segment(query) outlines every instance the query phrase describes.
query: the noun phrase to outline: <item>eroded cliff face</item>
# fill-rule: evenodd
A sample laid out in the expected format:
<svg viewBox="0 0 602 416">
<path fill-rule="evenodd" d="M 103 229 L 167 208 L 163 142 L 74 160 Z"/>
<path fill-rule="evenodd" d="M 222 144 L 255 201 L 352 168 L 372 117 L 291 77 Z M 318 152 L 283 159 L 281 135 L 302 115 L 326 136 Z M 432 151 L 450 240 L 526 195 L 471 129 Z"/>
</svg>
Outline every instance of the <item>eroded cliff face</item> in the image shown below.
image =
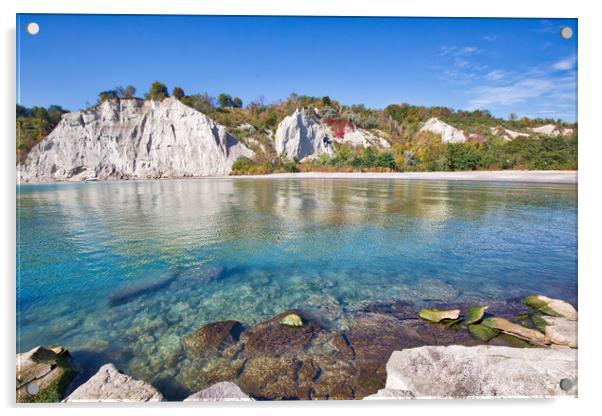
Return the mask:
<svg viewBox="0 0 602 416">
<path fill-rule="evenodd" d="M 366 130 L 353 126 L 345 128 L 343 133 L 338 137 L 327 124 L 321 121 L 312 111 L 302 108 L 296 110 L 293 114 L 284 118 L 278 126 L 275 136 L 275 149 L 278 154 L 290 158 L 296 158 L 302 161 L 316 158 L 323 154 L 334 156 L 334 143 L 344 143 L 352 146 L 365 148 L 371 146 L 383 149 L 389 148 L 390 144 L 384 139 Z"/>
<path fill-rule="evenodd" d="M 448 124 L 443 122 L 437 118 L 433 117 L 428 120 L 420 130 L 421 131 L 427 131 L 441 136 L 442 143 L 462 143 L 466 141 L 466 136 L 461 130 L 457 129 L 452 126 Z"/>
<path fill-rule="evenodd" d="M 329 155 L 333 155 L 333 148 L 331 139 L 329 137 L 328 132 L 314 116 L 313 114 L 308 114 L 304 108 L 296 110 L 293 114 L 284 118 L 278 126 L 275 136 L 275 149 L 278 154 L 291 158 L 297 158 L 301 160 L 314 158 L 324 153 Z"/>
<path fill-rule="evenodd" d="M 198 111 L 186 106 L 174 98 L 168 98 L 160 102 L 132 99 L 112 100 L 90 109 L 64 115 L 58 126 L 30 152 L 25 162 L 17 167 L 19 180 L 26 182 L 39 182 L 90 179 L 149 179 L 153 178 L 227 175 L 236 159 L 242 156 L 252 157 L 254 153 L 241 143 L 222 126 Z"/>
</svg>

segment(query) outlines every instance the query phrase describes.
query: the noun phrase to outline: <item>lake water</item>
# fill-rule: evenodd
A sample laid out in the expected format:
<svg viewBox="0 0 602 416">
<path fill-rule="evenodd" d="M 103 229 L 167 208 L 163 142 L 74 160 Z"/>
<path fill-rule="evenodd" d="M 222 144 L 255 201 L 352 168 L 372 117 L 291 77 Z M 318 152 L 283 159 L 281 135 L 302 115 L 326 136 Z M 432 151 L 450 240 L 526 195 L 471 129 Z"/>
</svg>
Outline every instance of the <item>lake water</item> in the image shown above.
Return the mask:
<svg viewBox="0 0 602 416">
<path fill-rule="evenodd" d="M 25 351 L 36 345 L 66 345 L 78 359 L 94 363 L 113 362 L 128 374 L 151 381 L 161 378 L 177 379 L 182 366 L 180 338 L 207 323 L 231 318 L 251 325 L 294 307 L 320 312 L 336 326 L 345 327 L 344 315 L 369 302 L 399 299 L 416 304 L 416 309 L 436 303 L 487 303 L 539 293 L 577 303 L 577 187 L 573 185 L 342 179 L 267 180 L 243 178 L 29 185 L 19 186 L 17 198 L 17 351 Z M 111 296 L 141 286 L 140 281 L 152 289 L 115 304 Z M 205 268 L 216 273 L 195 279 L 195 271 Z"/>
</svg>

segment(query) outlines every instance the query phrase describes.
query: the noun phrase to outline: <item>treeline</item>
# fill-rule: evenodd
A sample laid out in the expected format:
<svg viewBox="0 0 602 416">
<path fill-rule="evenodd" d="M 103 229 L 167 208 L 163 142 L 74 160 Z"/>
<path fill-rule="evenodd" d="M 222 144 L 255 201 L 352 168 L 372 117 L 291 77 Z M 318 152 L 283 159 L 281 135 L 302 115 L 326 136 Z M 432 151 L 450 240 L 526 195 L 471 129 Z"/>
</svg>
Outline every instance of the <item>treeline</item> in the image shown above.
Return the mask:
<svg viewBox="0 0 602 416">
<path fill-rule="evenodd" d="M 270 160 L 252 160 L 248 158 L 241 158 L 234 163 L 232 173 L 236 175 L 307 171 L 380 172 L 458 171 L 477 170 L 577 170 L 578 138 L 567 139 L 559 137 L 526 138 L 522 137 L 509 141 L 498 139 L 481 143 L 476 142 L 458 143 L 442 143 L 437 136 L 424 134 L 420 147 L 395 145 L 392 150 L 378 150 L 373 147 L 358 149 L 345 144 L 336 143 L 333 157 L 324 153 L 318 158 L 301 163 L 297 160 L 288 160 L 281 158 Z"/>
<path fill-rule="evenodd" d="M 47 108 L 34 106 L 29 108 L 16 104 L 16 155 L 17 163 L 24 161 L 28 153 L 33 147 L 53 130 L 59 122 L 62 115 L 69 111 L 57 105 L 52 105 Z"/>
</svg>

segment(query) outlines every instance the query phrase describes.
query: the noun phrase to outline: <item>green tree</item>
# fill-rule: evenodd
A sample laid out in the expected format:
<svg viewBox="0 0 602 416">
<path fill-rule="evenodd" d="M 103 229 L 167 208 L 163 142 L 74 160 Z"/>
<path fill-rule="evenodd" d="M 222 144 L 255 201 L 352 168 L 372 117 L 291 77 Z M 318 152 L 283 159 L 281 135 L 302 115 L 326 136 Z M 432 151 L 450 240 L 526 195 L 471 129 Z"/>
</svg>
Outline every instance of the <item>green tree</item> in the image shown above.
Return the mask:
<svg viewBox="0 0 602 416">
<path fill-rule="evenodd" d="M 392 152 L 383 152 L 378 155 L 377 162 L 377 166 L 383 168 L 394 170 L 396 169 L 396 164 L 394 156 Z"/>
<path fill-rule="evenodd" d="M 161 101 L 169 96 L 167 88 L 164 84 L 158 81 L 156 81 L 151 84 L 150 90 L 145 94 L 145 99 L 150 100 L 154 100 Z"/>
<path fill-rule="evenodd" d="M 235 108 L 242 108 L 243 104 L 242 99 L 238 97 L 234 97 L 232 101 L 232 106 Z"/>
<path fill-rule="evenodd" d="M 219 107 L 224 108 L 229 108 L 233 107 L 233 102 L 232 98 L 229 94 L 223 93 L 222 93 L 218 95 L 217 100 Z"/>
<path fill-rule="evenodd" d="M 99 104 L 105 101 L 118 98 L 118 94 L 116 90 L 107 90 L 99 93 L 98 100 Z"/>
</svg>

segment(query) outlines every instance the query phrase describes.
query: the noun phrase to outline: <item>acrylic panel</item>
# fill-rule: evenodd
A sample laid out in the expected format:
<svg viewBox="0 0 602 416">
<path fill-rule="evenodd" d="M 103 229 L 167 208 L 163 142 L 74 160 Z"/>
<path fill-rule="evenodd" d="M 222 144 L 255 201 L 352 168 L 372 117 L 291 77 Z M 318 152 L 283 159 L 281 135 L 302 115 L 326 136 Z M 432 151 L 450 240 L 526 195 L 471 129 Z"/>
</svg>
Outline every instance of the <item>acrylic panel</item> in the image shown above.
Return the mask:
<svg viewBox="0 0 602 416">
<path fill-rule="evenodd" d="M 577 395 L 577 19 L 555 19 L 250 16 L 54 15 L 17 14 L 16 173 L 17 177 L 16 396 L 18 402 L 104 402 L 552 397 Z"/>
</svg>

